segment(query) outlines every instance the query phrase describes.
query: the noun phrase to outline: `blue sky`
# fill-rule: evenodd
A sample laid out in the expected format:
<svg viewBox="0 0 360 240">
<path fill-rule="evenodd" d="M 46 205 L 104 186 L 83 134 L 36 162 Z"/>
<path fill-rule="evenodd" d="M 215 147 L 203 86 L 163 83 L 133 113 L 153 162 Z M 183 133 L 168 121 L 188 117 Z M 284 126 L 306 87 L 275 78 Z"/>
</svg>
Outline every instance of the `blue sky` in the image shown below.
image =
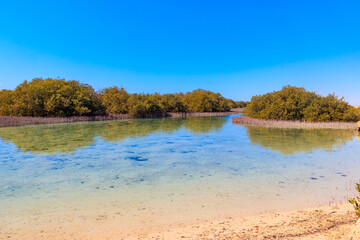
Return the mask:
<svg viewBox="0 0 360 240">
<path fill-rule="evenodd" d="M 335 93 L 346 98 L 351 104 L 360 105 L 360 17 L 358 13 L 360 2 L 356 1 L 189 1 L 136 1 L 19 1 L 0 1 L 0 88 L 12 89 L 24 80 L 30 80 L 35 77 L 59 77 L 78 80 L 91 85 L 98 89 L 115 85 L 124 87 L 131 92 L 172 92 L 187 91 L 199 88 L 220 92 L 225 96 L 237 100 L 250 100 L 251 96 L 279 89 L 288 84 L 304 87 L 322 94 Z"/>
</svg>

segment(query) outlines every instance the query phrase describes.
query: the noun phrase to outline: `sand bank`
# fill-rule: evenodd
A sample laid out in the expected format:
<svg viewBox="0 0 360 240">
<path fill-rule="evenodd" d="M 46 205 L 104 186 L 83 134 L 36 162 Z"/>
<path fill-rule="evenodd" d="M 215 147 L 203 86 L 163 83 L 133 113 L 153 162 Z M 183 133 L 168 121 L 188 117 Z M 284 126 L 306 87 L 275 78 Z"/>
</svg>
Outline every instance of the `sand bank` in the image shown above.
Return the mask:
<svg viewBox="0 0 360 240">
<path fill-rule="evenodd" d="M 121 239 L 222 239 L 339 239 L 360 239 L 359 230 L 360 222 L 356 225 L 357 219 L 351 204 L 341 204 L 341 205 L 329 207 L 324 207 L 287 212 L 263 214 L 247 217 L 229 217 L 225 219 L 211 219 L 200 222 L 185 222 L 177 224 L 168 224 L 164 223 L 151 229 L 141 229 L 140 226 L 134 226 L 125 232 L 121 230 L 122 223 L 105 216 L 101 216 L 96 219 L 85 219 L 59 224 L 55 219 L 49 220 L 49 224 L 44 224 L 40 226 L 23 226 L 13 230 L 7 229 L 4 233 L 4 229 L 0 229 L 0 239 L 52 239 L 56 240 L 71 239 L 76 239 L 99 240 L 106 239 L 110 240 Z"/>
</svg>

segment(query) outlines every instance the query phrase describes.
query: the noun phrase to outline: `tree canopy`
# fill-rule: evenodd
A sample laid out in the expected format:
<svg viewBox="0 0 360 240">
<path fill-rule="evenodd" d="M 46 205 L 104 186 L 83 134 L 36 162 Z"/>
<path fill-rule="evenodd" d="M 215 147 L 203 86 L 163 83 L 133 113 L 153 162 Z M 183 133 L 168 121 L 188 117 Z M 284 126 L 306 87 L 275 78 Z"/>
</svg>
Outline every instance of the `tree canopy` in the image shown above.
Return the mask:
<svg viewBox="0 0 360 240">
<path fill-rule="evenodd" d="M 254 96 L 246 107 L 245 114 L 250 117 L 261 119 L 286 120 L 322 121 L 328 122 L 329 121 L 344 121 L 351 122 L 360 120 L 360 115 L 359 111 L 345 101 L 344 98 L 339 98 L 334 94 L 330 94 L 325 97 L 314 92 L 308 91 L 303 88 L 291 86 L 284 86 L 281 91 L 276 91 L 262 95 Z"/>
<path fill-rule="evenodd" d="M 95 115 L 104 113 L 105 108 L 103 107 L 97 94 L 92 87 L 86 84 L 82 84 L 77 81 L 66 81 L 63 79 L 46 79 L 36 78 L 29 82 L 25 81 L 13 90 L 5 90 L 0 92 L 0 115 L 15 116 L 28 116 L 51 117 L 63 117 L 78 116 Z"/>
<path fill-rule="evenodd" d="M 0 91 L 0 116 L 22 116 L 45 117 L 59 117 L 86 116 L 110 114 L 128 114 L 138 116 L 146 116 L 150 114 L 159 114 L 167 112 L 218 112 L 229 111 L 231 108 L 239 106 L 238 102 L 224 98 L 221 94 L 199 89 L 187 93 L 159 94 L 128 93 L 124 88 L 110 87 L 97 92 L 90 86 L 76 81 L 67 81 L 64 79 L 40 78 L 36 78 L 31 81 L 25 81 L 13 90 L 4 90 Z"/>
<path fill-rule="evenodd" d="M 145 116 L 148 114 L 156 114 L 168 112 L 221 112 L 228 111 L 233 107 L 237 107 L 236 103 L 232 100 L 224 98 L 221 94 L 199 89 L 185 93 L 164 94 L 162 95 L 158 93 L 152 94 L 129 94 L 123 89 L 119 89 L 116 87 L 101 90 L 101 100 L 106 109 L 107 113 L 111 114 L 122 113 L 127 113 L 131 115 L 141 116 Z"/>
</svg>

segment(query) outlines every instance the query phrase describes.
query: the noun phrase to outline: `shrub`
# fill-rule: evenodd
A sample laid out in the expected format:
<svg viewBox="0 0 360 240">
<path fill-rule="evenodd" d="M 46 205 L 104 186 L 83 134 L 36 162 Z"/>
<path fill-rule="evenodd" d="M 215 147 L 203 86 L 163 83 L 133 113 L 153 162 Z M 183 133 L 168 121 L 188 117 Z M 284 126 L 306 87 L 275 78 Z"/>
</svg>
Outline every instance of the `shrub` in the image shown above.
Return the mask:
<svg viewBox="0 0 360 240">
<path fill-rule="evenodd" d="M 319 95 L 314 92 L 307 91 L 303 88 L 288 86 L 284 86 L 282 90 L 269 93 L 259 96 L 254 96 L 246 108 L 245 114 L 251 117 L 261 119 L 286 120 L 322 121 L 328 122 L 329 121 L 356 121 L 360 120 L 360 115 L 358 111 L 347 103 L 343 98 L 339 98 L 333 94 L 331 94 L 325 97 Z"/>
<path fill-rule="evenodd" d="M 356 214 L 360 219 L 360 197 L 358 196 L 348 201 L 354 206 L 356 213 Z M 360 184 L 356 184 L 357 191 L 360 193 Z"/>
</svg>

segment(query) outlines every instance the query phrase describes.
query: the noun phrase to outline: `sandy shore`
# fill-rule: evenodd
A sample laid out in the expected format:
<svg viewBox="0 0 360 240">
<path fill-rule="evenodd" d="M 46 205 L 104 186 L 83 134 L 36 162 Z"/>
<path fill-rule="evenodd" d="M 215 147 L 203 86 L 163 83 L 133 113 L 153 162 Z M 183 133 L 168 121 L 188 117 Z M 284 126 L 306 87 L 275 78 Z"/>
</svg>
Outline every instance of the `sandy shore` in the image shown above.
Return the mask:
<svg viewBox="0 0 360 240">
<path fill-rule="evenodd" d="M 117 226 L 121 223 L 105 217 L 96 219 L 96 221 L 88 220 L 77 222 L 62 223 L 61 225 L 53 224 L 46 226 L 25 226 L 17 228 L 17 232 L 12 232 L 8 228 L 4 233 L 4 229 L 0 229 L 0 239 L 52 239 L 56 240 L 65 239 L 89 239 L 94 239 L 99 240 L 106 239 L 110 240 L 121 239 L 213 239 L 295 239 L 360 239 L 359 230 L 360 222 L 356 223 L 357 219 L 351 204 L 343 204 L 337 206 L 325 207 L 278 213 L 272 213 L 246 217 L 229 217 L 225 219 L 209 220 L 198 222 L 190 222 L 178 224 L 163 224 L 159 225 L 155 228 L 149 229 L 132 228 L 124 235 Z M 357 232 L 354 231 L 357 226 Z"/>
<path fill-rule="evenodd" d="M 231 218 L 221 221 L 210 221 L 202 224 L 172 228 L 162 232 L 141 236 L 140 234 L 136 239 L 225 239 L 318 239 L 360 239 L 360 235 L 354 233 L 355 228 L 359 229 L 360 222 L 356 224 L 357 219 L 352 208 L 349 204 L 345 204 L 335 207 L 326 207 L 289 212 L 277 213 L 240 218 Z"/>
</svg>

